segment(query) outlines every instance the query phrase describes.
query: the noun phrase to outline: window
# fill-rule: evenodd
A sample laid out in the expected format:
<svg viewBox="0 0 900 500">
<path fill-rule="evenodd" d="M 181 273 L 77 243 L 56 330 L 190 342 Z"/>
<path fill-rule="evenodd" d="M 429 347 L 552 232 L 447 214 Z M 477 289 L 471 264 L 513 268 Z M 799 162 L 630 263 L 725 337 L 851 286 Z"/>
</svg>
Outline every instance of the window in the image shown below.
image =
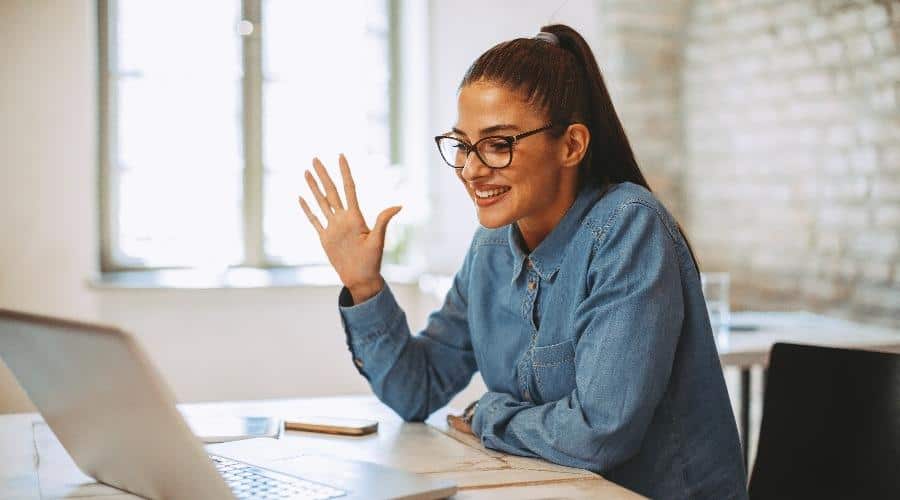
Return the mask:
<svg viewBox="0 0 900 500">
<path fill-rule="evenodd" d="M 317 155 L 337 177 L 337 153 L 347 154 L 358 186 L 360 202 L 371 224 L 380 209 L 397 202 L 396 192 L 421 192 L 422 176 L 400 165 L 398 148 L 397 77 L 395 2 L 388 0 L 363 0 L 313 3 L 290 0 L 106 0 L 100 2 L 100 50 L 102 258 L 104 271 L 154 268 L 247 266 L 254 267 L 305 266 L 328 264 L 317 237 L 297 205 L 297 194 L 308 192 L 302 173 Z M 387 263 L 404 263 L 422 215 L 405 209 L 392 223 L 385 254 Z"/>
</svg>

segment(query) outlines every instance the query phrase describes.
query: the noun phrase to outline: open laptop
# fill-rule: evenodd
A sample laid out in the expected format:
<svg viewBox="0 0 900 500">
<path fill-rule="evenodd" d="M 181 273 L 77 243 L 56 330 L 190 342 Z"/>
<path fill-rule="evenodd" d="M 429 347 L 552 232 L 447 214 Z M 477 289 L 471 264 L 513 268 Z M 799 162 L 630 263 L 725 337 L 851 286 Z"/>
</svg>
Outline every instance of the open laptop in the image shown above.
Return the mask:
<svg viewBox="0 0 900 500">
<path fill-rule="evenodd" d="M 455 484 L 426 478 L 373 463 L 302 454 L 283 440 L 260 438 L 206 447 L 194 436 L 175 405 L 174 397 L 134 338 L 119 329 L 0 309 L 0 357 L 9 367 L 68 453 L 83 472 L 103 483 L 148 498 L 173 499 L 280 498 L 396 498 L 427 499 L 448 497 L 456 492 Z"/>
</svg>

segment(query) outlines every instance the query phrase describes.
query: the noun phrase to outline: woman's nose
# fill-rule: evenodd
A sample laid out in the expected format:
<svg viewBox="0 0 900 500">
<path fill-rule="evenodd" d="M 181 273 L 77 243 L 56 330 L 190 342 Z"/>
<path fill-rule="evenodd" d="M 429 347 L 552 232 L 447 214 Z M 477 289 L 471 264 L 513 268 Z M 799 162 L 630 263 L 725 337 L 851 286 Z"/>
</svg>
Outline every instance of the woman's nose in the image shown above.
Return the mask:
<svg viewBox="0 0 900 500">
<path fill-rule="evenodd" d="M 460 172 L 460 175 L 464 180 L 469 181 L 490 174 L 491 169 L 485 165 L 474 151 L 467 156 L 466 161 Z"/>
</svg>

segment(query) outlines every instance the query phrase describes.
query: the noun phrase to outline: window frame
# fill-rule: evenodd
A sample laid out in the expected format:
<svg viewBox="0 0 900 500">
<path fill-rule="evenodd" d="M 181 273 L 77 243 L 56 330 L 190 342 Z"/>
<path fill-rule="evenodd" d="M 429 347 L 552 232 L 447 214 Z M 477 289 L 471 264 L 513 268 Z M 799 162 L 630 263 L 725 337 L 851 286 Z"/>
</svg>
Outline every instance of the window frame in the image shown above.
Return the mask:
<svg viewBox="0 0 900 500">
<path fill-rule="evenodd" d="M 263 228 L 264 174 L 262 142 L 263 98 L 262 21 L 262 0 L 241 0 L 241 18 L 255 26 L 251 34 L 241 36 L 243 77 L 242 85 L 243 208 L 242 221 L 244 261 L 229 267 L 279 270 L 291 268 L 320 267 L 314 264 L 297 266 L 280 262 L 265 253 Z M 117 22 L 116 0 L 97 0 L 97 32 L 98 64 L 97 69 L 98 129 L 99 247 L 100 273 L 115 273 L 133 271 L 156 271 L 168 269 L 192 269 L 188 266 L 149 266 L 137 259 L 129 258 L 121 252 L 118 237 L 118 169 L 113 166 L 116 160 L 117 114 L 117 86 L 113 81 L 118 77 L 109 64 L 117 59 L 115 38 Z M 391 164 L 402 164 L 405 156 L 401 143 L 404 120 L 400 99 L 403 80 L 400 45 L 403 36 L 401 10 L 404 0 L 385 0 L 388 18 L 387 40 L 389 73 L 388 96 L 388 116 L 389 156 Z"/>
</svg>

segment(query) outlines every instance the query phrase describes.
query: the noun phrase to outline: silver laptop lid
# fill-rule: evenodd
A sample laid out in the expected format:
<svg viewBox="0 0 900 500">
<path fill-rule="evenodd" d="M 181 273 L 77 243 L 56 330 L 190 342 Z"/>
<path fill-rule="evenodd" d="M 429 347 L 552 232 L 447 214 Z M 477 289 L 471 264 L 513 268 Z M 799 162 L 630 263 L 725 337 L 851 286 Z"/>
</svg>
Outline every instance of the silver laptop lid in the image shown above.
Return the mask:
<svg viewBox="0 0 900 500">
<path fill-rule="evenodd" d="M 175 399 L 146 356 L 130 336 L 115 328 L 52 318 L 0 309 L 0 356 L 16 377 L 59 440 L 83 472 L 106 484 L 149 498 L 171 498 L 212 499 L 233 498 L 231 491 L 216 471 L 199 441 L 193 435 L 175 406 Z"/>
</svg>

